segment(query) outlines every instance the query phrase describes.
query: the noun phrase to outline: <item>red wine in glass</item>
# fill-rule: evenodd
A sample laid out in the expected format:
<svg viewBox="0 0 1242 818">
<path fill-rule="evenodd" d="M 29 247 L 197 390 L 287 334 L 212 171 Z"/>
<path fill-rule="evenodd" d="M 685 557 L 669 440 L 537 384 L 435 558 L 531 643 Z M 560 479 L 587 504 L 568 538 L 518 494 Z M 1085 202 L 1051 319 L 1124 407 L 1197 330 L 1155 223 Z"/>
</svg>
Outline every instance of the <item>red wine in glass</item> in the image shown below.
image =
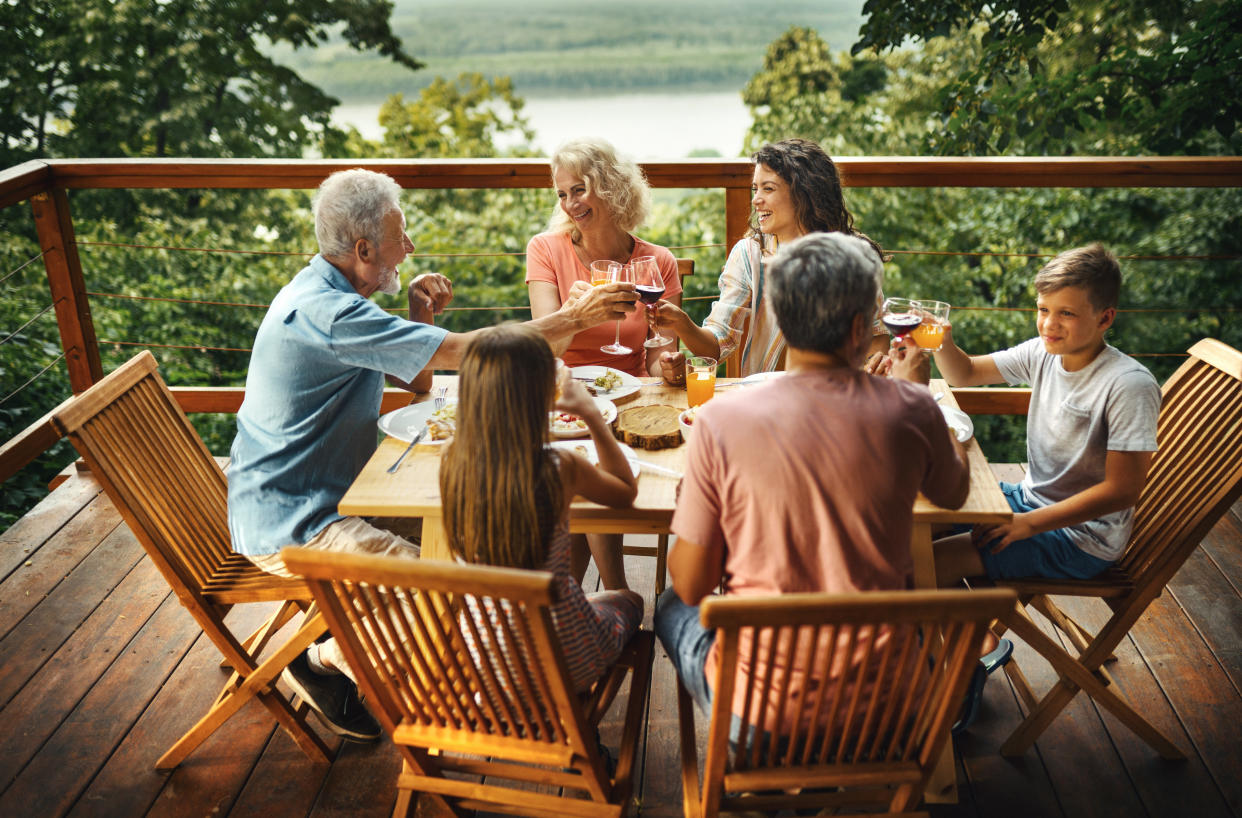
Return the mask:
<svg viewBox="0 0 1242 818">
<path fill-rule="evenodd" d="M 665 286 L 640 285 L 635 286 L 637 293 L 641 301 L 645 304 L 650 305 L 655 303 L 664 296 Z"/>
<path fill-rule="evenodd" d="M 896 313 L 883 316 L 882 320 L 885 326 L 892 335 L 900 339 L 922 323 L 922 318 L 918 315 L 910 313 Z"/>
</svg>

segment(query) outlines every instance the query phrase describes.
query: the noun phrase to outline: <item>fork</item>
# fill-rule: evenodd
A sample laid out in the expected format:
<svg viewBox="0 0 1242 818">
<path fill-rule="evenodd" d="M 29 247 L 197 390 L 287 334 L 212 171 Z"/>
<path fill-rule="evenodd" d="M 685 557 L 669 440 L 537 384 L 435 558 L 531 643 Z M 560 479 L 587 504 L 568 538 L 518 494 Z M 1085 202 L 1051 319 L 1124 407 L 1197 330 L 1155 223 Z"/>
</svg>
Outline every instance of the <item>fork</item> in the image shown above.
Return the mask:
<svg viewBox="0 0 1242 818">
<path fill-rule="evenodd" d="M 393 464 L 387 469 L 387 473 L 391 474 L 395 473 L 403 460 L 409 453 L 421 440 L 425 435 L 429 428 L 427 424 L 424 424 L 423 428 L 416 434 L 407 447 Z M 434 399 L 434 409 L 437 411 L 443 408 L 446 403 L 447 386 L 442 386 L 437 388 L 437 393 Z"/>
</svg>

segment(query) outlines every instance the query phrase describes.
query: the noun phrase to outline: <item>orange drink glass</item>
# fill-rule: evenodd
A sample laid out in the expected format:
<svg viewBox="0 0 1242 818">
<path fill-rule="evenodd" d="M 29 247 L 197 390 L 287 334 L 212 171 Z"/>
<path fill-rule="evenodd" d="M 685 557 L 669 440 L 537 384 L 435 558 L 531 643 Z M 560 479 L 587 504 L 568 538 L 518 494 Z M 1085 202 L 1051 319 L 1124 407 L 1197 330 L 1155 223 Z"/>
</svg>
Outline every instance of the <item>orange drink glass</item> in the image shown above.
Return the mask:
<svg viewBox="0 0 1242 818">
<path fill-rule="evenodd" d="M 922 316 L 922 323 L 910 333 L 911 337 L 921 349 L 931 352 L 940 351 L 943 341 L 945 327 L 948 323 L 950 305 L 942 301 L 921 300 L 913 302 L 914 310 Z"/>
<path fill-rule="evenodd" d="M 714 390 L 718 363 L 716 359 L 705 357 L 692 357 L 687 360 L 687 375 L 686 386 L 688 407 L 695 407 L 704 403 L 714 395 Z"/>
<path fill-rule="evenodd" d="M 612 268 L 621 266 L 618 262 L 607 260 L 598 260 L 592 262 L 590 266 L 591 280 L 592 286 L 598 286 L 609 283 L 614 272 Z"/>
</svg>

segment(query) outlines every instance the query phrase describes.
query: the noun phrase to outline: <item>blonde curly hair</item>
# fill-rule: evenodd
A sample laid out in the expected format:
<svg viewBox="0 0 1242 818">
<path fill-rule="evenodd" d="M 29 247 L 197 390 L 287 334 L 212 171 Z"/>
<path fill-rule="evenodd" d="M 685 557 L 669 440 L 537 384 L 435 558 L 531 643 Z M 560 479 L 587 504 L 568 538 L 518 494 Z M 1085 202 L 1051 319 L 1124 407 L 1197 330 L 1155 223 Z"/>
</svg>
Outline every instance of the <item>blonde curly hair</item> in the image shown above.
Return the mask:
<svg viewBox="0 0 1242 818">
<path fill-rule="evenodd" d="M 596 138 L 581 138 L 562 143 L 554 152 L 550 162 L 553 178 L 560 169 L 568 170 L 583 180 L 588 191 L 599 197 L 608 207 L 613 222 L 623 231 L 632 232 L 646 220 L 651 208 L 650 188 L 642 171 L 632 159 L 619 156 L 613 146 L 605 140 Z M 574 241 L 581 239 L 581 232 L 557 202 L 549 223 L 549 231 L 569 233 Z"/>
</svg>

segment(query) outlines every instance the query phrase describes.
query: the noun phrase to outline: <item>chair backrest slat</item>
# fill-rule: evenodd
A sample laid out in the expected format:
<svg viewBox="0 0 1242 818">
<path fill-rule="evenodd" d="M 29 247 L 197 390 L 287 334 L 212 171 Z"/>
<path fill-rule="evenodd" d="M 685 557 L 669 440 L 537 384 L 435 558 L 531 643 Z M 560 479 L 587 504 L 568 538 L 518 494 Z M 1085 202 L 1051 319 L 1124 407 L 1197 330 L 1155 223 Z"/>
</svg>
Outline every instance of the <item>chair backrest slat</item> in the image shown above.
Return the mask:
<svg viewBox="0 0 1242 818">
<path fill-rule="evenodd" d="M 1201 341 L 1191 349 L 1190 357 L 1165 384 L 1158 428 L 1158 445 L 1141 498 L 1136 506 L 1131 540 L 1119 563 L 1136 585 L 1163 584 L 1182 563 L 1242 488 L 1242 355 L 1217 341 Z"/>
<path fill-rule="evenodd" d="M 808 786 L 834 780 L 843 788 L 866 778 L 871 786 L 888 776 L 892 788 L 885 797 L 897 804 L 912 796 L 911 765 L 925 778 L 932 771 L 977 660 L 979 646 L 989 622 L 1014 606 L 1017 596 L 1010 590 L 868 593 L 851 595 L 797 594 L 768 598 L 716 597 L 705 600 L 700 613 L 705 626 L 716 628 L 723 649 L 715 683 L 716 697 L 735 689 L 745 692 L 744 698 L 714 702 L 703 794 L 705 811 L 712 807 L 713 794 L 729 775 L 757 790 L 769 775 L 773 787 L 787 787 L 794 768 Z M 737 719 L 732 761 L 717 774 L 713 769 L 711 741 Z M 877 795 L 874 786 L 846 797 L 867 800 Z"/>
<path fill-rule="evenodd" d="M 584 718 L 551 621 L 552 574 L 409 560 L 394 560 L 350 554 L 302 553 L 302 548 L 284 551 L 289 568 L 305 576 L 365 693 L 377 703 L 378 715 L 390 731 L 400 730 L 402 742 L 424 747 L 478 747 L 478 754 L 522 758 L 521 746 L 531 758 L 547 758 L 560 751 L 592 759 L 600 771 L 594 739 L 588 744 Z M 587 790 L 605 792 L 606 782 L 594 782 Z"/>
<path fill-rule="evenodd" d="M 231 556 L 231 541 L 227 526 L 227 487 L 225 477 L 159 376 L 153 356 L 146 351 L 127 362 L 86 393 L 59 410 L 52 420 L 89 463 L 135 534 L 164 570 L 176 576 L 176 583 L 197 596 Z"/>
</svg>

